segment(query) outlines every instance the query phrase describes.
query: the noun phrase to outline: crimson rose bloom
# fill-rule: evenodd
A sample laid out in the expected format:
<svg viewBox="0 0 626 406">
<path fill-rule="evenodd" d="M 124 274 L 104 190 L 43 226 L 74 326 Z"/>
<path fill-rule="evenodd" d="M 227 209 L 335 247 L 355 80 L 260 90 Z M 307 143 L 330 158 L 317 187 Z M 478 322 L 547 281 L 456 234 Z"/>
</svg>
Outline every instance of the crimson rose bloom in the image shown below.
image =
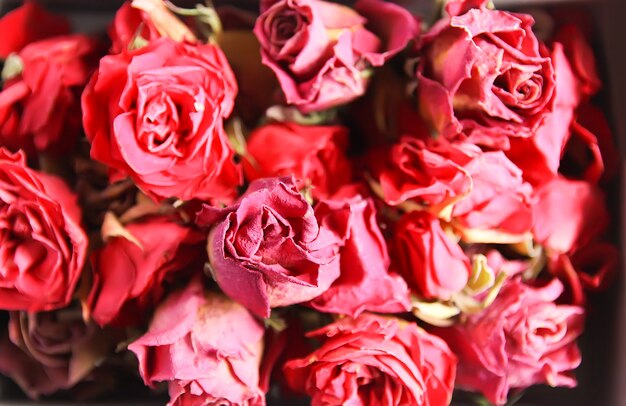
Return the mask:
<svg viewBox="0 0 626 406">
<path fill-rule="evenodd" d="M 59 16 L 49 13 L 38 5 L 36 1 L 32 1 L 28 0 L 21 6 L 3 16 L 0 20 L 0 32 L 4 33 L 0 46 L 0 59 L 7 59 L 10 54 L 19 52 L 24 47 L 32 42 L 59 35 L 64 35 L 70 33 L 70 26 L 69 22 L 65 17 Z"/>
<path fill-rule="evenodd" d="M 76 202 L 76 198 L 60 179 L 34 171 L 26 167 L 25 157 L 23 153 L 11 154 L 0 148 L 0 182 L 1 186 L 0 203 L 0 309 L 11 310 L 23 310 L 32 312 L 60 308 L 69 303 L 85 262 L 88 240 L 80 224 L 81 214 Z"/>
<path fill-rule="evenodd" d="M 312 397 L 312 405 L 317 406 L 333 404 L 368 405 L 413 405 L 436 406 L 449 404 L 453 390 L 457 360 L 444 341 L 427 333 L 414 323 L 365 313 L 355 319 L 346 318 L 308 334 L 312 337 L 319 337 L 322 341 L 322 346 L 305 358 L 292 360 L 285 364 L 284 373 L 291 387 Z"/>
<path fill-rule="evenodd" d="M 82 129 L 80 107 L 80 95 L 97 63 L 99 46 L 95 40 L 83 35 L 72 35 L 53 38 L 32 43 L 11 57 L 21 62 L 21 70 L 7 80 L 0 94 L 0 144 L 12 150 L 23 149 L 31 150 L 32 145 L 38 151 L 51 151 L 61 153 L 72 149 Z"/>
<path fill-rule="evenodd" d="M 434 298 L 446 300 L 466 286 L 471 270 L 470 262 L 460 246 L 445 233 L 440 224 L 439 219 L 424 211 L 413 211 L 404 215 L 395 226 L 394 237 L 394 257 L 397 269 L 416 293 L 425 298 L 429 299 Z"/>
<path fill-rule="evenodd" d="M 193 45 L 175 42 L 167 38 L 160 38 L 137 50 L 103 57 L 98 70 L 83 93 L 83 121 L 88 139 L 92 142 L 91 156 L 118 171 L 113 178 L 118 179 L 124 174 L 130 176 L 139 188 L 155 200 L 172 197 L 187 200 L 195 198 L 204 200 L 215 199 L 228 200 L 234 197 L 241 178 L 240 169 L 233 161 L 233 152 L 224 133 L 223 121 L 232 111 L 237 90 L 234 76 L 222 51 L 214 45 Z"/>
<path fill-rule="evenodd" d="M 392 3 L 376 0 L 362 0 L 356 3 L 354 9 L 339 4 L 318 0 L 269 0 L 261 2 L 261 13 L 253 30 L 260 43 L 263 63 L 273 70 L 279 81 L 287 102 L 307 112 L 325 109 L 349 102 L 364 93 L 367 83 L 366 69 L 370 66 L 381 66 L 388 59 L 402 50 L 419 32 L 418 22 L 408 11 Z"/>
<path fill-rule="evenodd" d="M 200 266 L 204 257 L 204 237 L 199 232 L 176 223 L 174 218 L 164 216 L 149 218 L 143 221 L 127 225 L 122 232 L 110 237 L 102 248 L 94 252 L 91 257 L 94 279 L 88 302 L 91 318 L 101 325 L 111 324 L 118 326 L 141 324 L 146 313 L 154 308 L 160 301 L 164 293 L 164 284 L 174 278 L 185 274 L 186 268 L 193 265 Z"/>
<path fill-rule="evenodd" d="M 422 58 L 417 70 L 418 83 L 418 102 L 421 113 L 437 131 L 447 138 L 452 138 L 462 133 L 472 142 L 500 148 L 508 148 L 508 137 L 531 137 L 553 107 L 555 82 L 554 71 L 547 49 L 537 39 L 531 29 L 533 22 L 532 16 L 487 9 L 486 0 L 478 1 L 452 1 L 446 6 L 447 16 L 440 20 L 422 37 L 421 46 Z"/>
<path fill-rule="evenodd" d="M 465 323 L 446 329 L 438 329 L 438 334 L 443 337 L 459 358 L 457 383 L 460 387 L 481 392 L 492 402 L 499 405 L 505 405 L 509 388 L 525 388 L 535 384 L 546 383 L 552 386 L 576 386 L 576 381 L 570 372 L 581 363 L 581 356 L 575 341 L 582 331 L 584 310 L 579 306 L 558 305 L 553 302 L 561 295 L 564 286 L 556 279 L 544 287 L 537 288 L 526 285 L 517 278 L 507 283 L 502 289 L 494 302 L 481 313 L 469 316 Z"/>
<path fill-rule="evenodd" d="M 202 226 L 210 226 L 207 249 L 212 273 L 214 278 L 225 293 L 261 317 L 269 317 L 271 308 L 309 301 L 324 292 L 339 275 L 339 248 L 344 242 L 348 225 L 348 216 L 334 216 L 327 226 L 317 218 L 312 208 L 299 192 L 293 177 L 262 179 L 252 182 L 248 189 L 235 205 L 222 209 L 205 205 L 197 217 L 197 223 Z"/>
<path fill-rule="evenodd" d="M 217 293 L 205 293 L 199 280 L 195 279 L 184 290 L 173 293 L 157 310 L 148 331 L 128 347 L 138 357 L 141 376 L 147 385 L 153 386 L 155 382 L 168 381 L 170 397 L 169 406 L 226 404 L 261 406 L 265 404 L 264 394 L 259 387 L 259 371 L 263 349 L 263 326 L 242 306 Z"/>
<path fill-rule="evenodd" d="M 399 275 L 389 272 L 390 263 L 387 246 L 377 223 L 375 206 L 373 201 L 351 191 L 346 187 L 341 190 L 340 195 L 333 196 L 331 200 L 321 201 L 315 208 L 316 216 L 324 221 L 331 221 L 340 216 L 346 217 L 349 224 L 348 234 L 345 243 L 340 250 L 340 275 L 328 290 L 311 302 L 311 306 L 322 312 L 345 314 L 356 317 L 364 311 L 384 313 L 396 313 L 408 311 L 411 307 L 408 288 L 405 282 Z"/>
<path fill-rule="evenodd" d="M 345 155 L 348 144 L 348 134 L 346 128 L 339 126 L 305 126 L 293 123 L 274 123 L 260 127 L 253 131 L 247 143 L 248 152 L 254 160 L 244 166 L 247 177 L 252 180 L 264 177 L 293 175 L 313 186 L 312 193 L 315 198 L 324 198 L 334 193 L 343 185 L 350 182 L 352 174 L 351 165 Z"/>
</svg>

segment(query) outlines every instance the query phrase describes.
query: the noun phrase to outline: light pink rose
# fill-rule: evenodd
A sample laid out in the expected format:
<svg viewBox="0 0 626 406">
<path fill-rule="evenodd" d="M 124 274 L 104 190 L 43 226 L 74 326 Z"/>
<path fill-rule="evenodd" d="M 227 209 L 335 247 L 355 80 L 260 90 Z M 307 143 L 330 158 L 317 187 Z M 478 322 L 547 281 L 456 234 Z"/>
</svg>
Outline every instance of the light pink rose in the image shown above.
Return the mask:
<svg viewBox="0 0 626 406">
<path fill-rule="evenodd" d="M 577 306 L 555 304 L 564 288 L 556 278 L 544 287 L 530 287 L 516 277 L 504 286 L 494 302 L 481 313 L 468 316 L 466 322 L 450 328 L 437 329 L 437 334 L 444 338 L 459 358 L 456 384 L 461 388 L 482 392 L 488 400 L 498 405 L 506 404 L 509 389 L 514 388 L 522 389 L 535 384 L 545 383 L 554 386 L 574 387 L 577 383 L 571 372 L 581 363 L 581 356 L 575 341 L 583 329 L 584 309 Z"/>
<path fill-rule="evenodd" d="M 287 103 L 295 105 L 304 112 L 321 110 L 349 102 L 364 93 L 367 85 L 366 70 L 371 66 L 381 66 L 387 60 L 402 50 L 410 40 L 415 38 L 420 30 L 417 20 L 406 10 L 394 4 L 376 0 L 362 0 L 356 3 L 355 10 L 343 5 L 319 0 L 270 0 L 261 3 L 261 14 L 257 20 L 254 31 L 260 43 L 263 62 L 273 70 L 279 81 Z"/>
<path fill-rule="evenodd" d="M 311 300 L 327 290 L 331 283 L 338 278 L 340 272 L 339 249 L 344 242 L 348 226 L 348 215 L 335 217 L 335 221 L 327 228 L 315 215 L 313 209 L 300 193 L 293 177 L 260 179 L 253 182 L 235 205 L 220 209 L 205 205 L 197 216 L 197 224 L 210 227 L 207 247 L 212 275 L 224 292 L 260 317 L 269 317 L 271 308 L 300 303 Z"/>
<path fill-rule="evenodd" d="M 152 386 L 157 382 L 169 381 L 170 406 L 227 404 L 255 406 L 265 405 L 264 393 L 259 389 L 259 370 L 263 349 L 263 327 L 246 309 L 220 294 L 205 292 L 199 279 L 194 279 L 184 290 L 173 293 L 158 308 L 147 332 L 127 347 L 138 357 L 141 376 L 146 384 Z"/>
</svg>

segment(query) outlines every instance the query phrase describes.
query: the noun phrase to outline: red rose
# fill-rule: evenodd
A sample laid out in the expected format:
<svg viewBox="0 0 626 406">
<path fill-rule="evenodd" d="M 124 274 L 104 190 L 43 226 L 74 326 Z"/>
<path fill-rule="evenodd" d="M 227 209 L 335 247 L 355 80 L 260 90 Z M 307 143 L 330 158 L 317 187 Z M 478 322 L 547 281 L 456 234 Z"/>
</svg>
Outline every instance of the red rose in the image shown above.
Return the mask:
<svg viewBox="0 0 626 406">
<path fill-rule="evenodd" d="M 244 166 L 247 177 L 252 180 L 264 177 L 293 175 L 313 186 L 312 195 L 317 198 L 324 198 L 335 192 L 343 185 L 350 182 L 352 173 L 351 165 L 345 155 L 348 144 L 348 134 L 346 128 L 338 126 L 305 126 L 293 123 L 274 123 L 257 128 L 251 135 L 247 144 L 247 149 L 253 160 Z"/>
<path fill-rule="evenodd" d="M 464 165 L 471 161 L 472 155 L 479 153 L 479 148 L 466 144 L 445 144 L 440 147 L 428 145 L 423 141 L 414 137 L 404 136 L 383 156 L 377 156 L 369 162 L 380 183 L 382 197 L 388 205 L 396 205 L 409 200 L 415 200 L 419 203 L 443 208 L 471 191 L 471 180 L 467 172 L 463 169 Z"/>
<path fill-rule="evenodd" d="M 185 274 L 186 268 L 193 264 L 200 267 L 203 262 L 203 245 L 204 237 L 198 232 L 178 224 L 171 217 L 153 217 L 140 222 L 129 224 L 119 230 L 110 230 L 111 234 L 102 248 L 94 252 L 91 258 L 94 278 L 88 302 L 91 318 L 101 325 L 111 324 L 118 326 L 141 324 L 146 314 L 157 305 L 163 296 L 166 282 Z M 109 216 L 103 224 L 103 234 L 108 231 L 104 229 L 111 226 L 111 221 Z"/>
<path fill-rule="evenodd" d="M 460 246 L 445 233 L 440 224 L 439 220 L 428 212 L 418 211 L 406 213 L 395 226 L 394 237 L 394 259 L 398 270 L 415 292 L 421 296 L 428 299 L 434 298 L 446 300 L 466 286 L 471 270 L 470 262 Z"/>
<path fill-rule="evenodd" d="M 235 205 L 220 210 L 205 204 L 197 217 L 197 224 L 210 227 L 207 247 L 212 274 L 224 293 L 245 306 L 260 317 L 269 317 L 271 308 L 309 301 L 324 292 L 339 275 L 339 248 L 345 239 L 348 225 L 348 215 L 338 214 L 327 228 L 317 219 L 313 209 L 299 192 L 293 177 L 262 179 L 252 182 L 248 189 Z"/>
<path fill-rule="evenodd" d="M 294 389 L 312 396 L 312 406 L 334 404 L 367 405 L 371 404 L 390 405 L 446 405 L 450 403 L 455 378 L 456 358 L 443 341 L 427 333 L 416 325 L 402 320 L 366 314 L 354 319 L 346 318 L 308 334 L 312 337 L 319 337 L 322 342 L 321 347 L 305 358 L 292 360 L 285 364 L 284 371 L 287 380 Z"/>
<path fill-rule="evenodd" d="M 26 167 L 25 156 L 21 152 L 13 155 L 0 148 L 0 181 L 2 185 L 0 197 L 0 308 L 7 310 L 23 310 L 32 312 L 59 308 L 67 305 L 70 301 L 84 265 L 88 242 L 85 233 L 80 226 L 81 214 L 74 195 L 60 179 L 34 171 Z"/>
<path fill-rule="evenodd" d="M 535 384 L 546 383 L 552 386 L 576 386 L 576 381 L 570 372 L 580 364 L 581 357 L 575 341 L 582 331 L 584 314 L 582 307 L 554 304 L 564 288 L 556 278 L 545 287 L 537 288 L 526 285 L 516 278 L 506 284 L 492 304 L 479 314 L 468 316 L 465 323 L 446 329 L 438 329 L 438 335 L 444 338 L 459 358 L 457 377 L 457 385 L 462 388 L 481 392 L 492 402 L 499 405 L 505 405 L 509 388 L 525 388 Z"/>
<path fill-rule="evenodd" d="M 418 103 L 423 116 L 429 120 L 432 126 L 446 138 L 453 138 L 461 134 L 472 142 L 500 148 L 508 147 L 508 137 L 531 137 L 553 107 L 554 85 L 554 72 L 548 52 L 532 33 L 532 16 L 487 9 L 486 1 L 452 2 L 446 6 L 447 16 L 440 20 L 422 37 L 421 46 L 422 57 L 417 72 L 418 82 Z"/>
<path fill-rule="evenodd" d="M 72 149 L 82 129 L 80 115 L 80 95 L 97 63 L 99 46 L 96 41 L 83 35 L 70 35 L 33 42 L 11 57 L 21 64 L 21 69 L 13 73 L 5 83 L 0 96 L 0 143 L 12 150 L 34 148 L 38 151 L 64 152 Z"/>
<path fill-rule="evenodd" d="M 8 328 L 9 335 L 0 339 L 0 371 L 14 380 L 30 398 L 36 399 L 43 395 L 49 395 L 61 390 L 73 388 L 77 383 L 82 383 L 105 357 L 115 349 L 115 336 L 98 329 L 95 325 L 85 323 L 79 309 L 68 308 L 52 312 L 29 313 L 23 312 L 11 312 Z M 101 382 L 92 382 L 89 389 L 101 393 L 105 388 Z"/>
<path fill-rule="evenodd" d="M 232 111 L 237 88 L 234 76 L 221 50 L 213 45 L 191 45 L 161 38 L 137 50 L 105 57 L 101 60 L 100 67 L 86 88 L 82 99 L 85 131 L 92 144 L 91 156 L 117 170 L 116 179 L 122 174 L 130 176 L 140 189 L 156 200 L 173 197 L 185 200 L 196 198 L 204 200 L 214 199 L 225 200 L 232 199 L 241 180 L 240 169 L 233 161 L 233 152 L 227 140 L 223 127 L 223 121 Z"/>
<path fill-rule="evenodd" d="M 196 278 L 184 290 L 173 293 L 157 310 L 148 331 L 127 347 L 137 355 L 141 375 L 145 383 L 151 386 L 160 381 L 169 381 L 170 406 L 226 404 L 260 406 L 265 404 L 264 394 L 259 387 L 259 371 L 263 349 L 263 327 L 245 308 L 217 293 L 205 293 L 201 284 Z"/>
<path fill-rule="evenodd" d="M 361 0 L 355 5 L 356 11 L 343 5 L 317 0 L 272 0 L 261 2 L 261 13 L 255 25 L 254 32 L 260 42 L 263 62 L 273 70 L 279 81 L 287 103 L 294 104 L 303 111 L 322 110 L 348 102 L 363 94 L 367 85 L 366 71 L 369 66 L 381 66 L 388 59 L 402 50 L 419 32 L 418 22 L 408 11 L 394 4 L 376 0 Z"/>
<path fill-rule="evenodd" d="M 18 52 L 25 46 L 32 42 L 46 38 L 59 35 L 64 35 L 70 33 L 70 25 L 68 20 L 64 17 L 54 15 L 49 13 L 38 5 L 35 1 L 28 0 L 21 6 L 0 18 L 0 32 L 4 33 L 0 46 L 0 59 L 7 59 L 10 54 Z"/>
<path fill-rule="evenodd" d="M 133 40 L 139 39 L 149 42 L 161 36 L 151 20 L 147 17 L 146 13 L 132 6 L 132 1 L 126 1 L 119 9 L 116 13 L 112 23 L 109 27 L 108 32 L 112 42 L 111 49 L 111 53 L 120 53 L 128 50 L 133 47 Z"/>
<path fill-rule="evenodd" d="M 356 194 L 349 194 L 349 196 L 333 196 L 331 200 L 322 201 L 315 208 L 316 216 L 321 219 L 331 219 L 338 215 L 348 216 L 349 226 L 347 238 L 340 250 L 340 277 L 332 283 L 328 290 L 311 302 L 312 307 L 323 312 L 345 314 L 356 317 L 364 311 L 384 313 L 396 313 L 408 311 L 411 307 L 407 285 L 399 275 L 389 272 L 390 263 L 386 244 L 376 220 L 376 211 L 373 201 Z"/>
</svg>

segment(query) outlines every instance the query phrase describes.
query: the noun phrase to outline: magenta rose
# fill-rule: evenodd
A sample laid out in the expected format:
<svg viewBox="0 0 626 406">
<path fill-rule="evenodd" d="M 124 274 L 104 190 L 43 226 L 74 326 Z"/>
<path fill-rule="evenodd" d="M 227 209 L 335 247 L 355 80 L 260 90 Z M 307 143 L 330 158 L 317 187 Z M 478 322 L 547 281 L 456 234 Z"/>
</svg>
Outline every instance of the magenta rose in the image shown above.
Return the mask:
<svg viewBox="0 0 626 406">
<path fill-rule="evenodd" d="M 444 138 L 464 137 L 472 142 L 504 149 L 508 148 L 508 137 L 532 137 L 553 108 L 555 82 L 554 71 L 547 48 L 537 40 L 531 29 L 534 21 L 530 15 L 487 9 L 485 1 L 452 1 L 446 5 L 447 15 L 437 22 L 421 39 L 422 58 L 417 70 L 418 86 L 418 102 L 421 113 Z"/>
<path fill-rule="evenodd" d="M 325 109 L 349 102 L 364 93 L 367 85 L 367 70 L 372 66 L 381 66 L 387 60 L 402 50 L 419 32 L 418 22 L 408 11 L 394 4 L 376 0 L 360 0 L 355 6 L 355 10 L 343 5 L 319 0 L 271 0 L 262 2 L 261 13 L 255 25 L 254 32 L 260 42 L 263 62 L 273 70 L 279 81 L 287 103 L 296 105 L 300 110 L 307 112 Z"/>
<path fill-rule="evenodd" d="M 575 341 L 583 329 L 584 310 L 577 306 L 554 304 L 564 288 L 556 278 L 544 287 L 530 287 L 516 277 L 504 286 L 494 302 L 481 313 L 469 316 L 465 323 L 449 328 L 436 330 L 458 357 L 457 385 L 462 388 L 482 392 L 488 400 L 498 405 L 505 405 L 510 388 L 522 389 L 535 384 L 545 383 L 551 386 L 576 386 L 576 381 L 571 372 L 581 363 L 581 356 Z"/>
<path fill-rule="evenodd" d="M 322 312 L 344 314 L 356 317 L 364 311 L 384 313 L 397 313 L 407 311 L 411 308 L 407 284 L 400 276 L 389 271 L 390 263 L 387 246 L 378 225 L 376 217 L 376 209 L 372 200 L 368 199 L 346 187 L 331 199 L 322 201 L 315 206 L 316 216 L 324 221 L 333 221 L 337 216 L 346 217 L 349 225 L 346 241 L 340 250 L 340 277 L 331 284 L 328 290 L 311 302 L 311 306 Z"/>
<path fill-rule="evenodd" d="M 395 263 L 395 268 L 405 279 L 413 291 L 423 298 L 449 300 L 453 294 L 462 290 L 467 284 L 471 269 L 470 261 L 457 242 L 447 235 L 442 228 L 439 219 L 424 211 L 415 211 L 405 214 L 395 226 L 393 238 L 394 246 L 393 256 Z"/>
<path fill-rule="evenodd" d="M 340 274 L 339 249 L 344 242 L 348 226 L 348 216 L 335 216 L 333 222 L 327 227 L 316 216 L 313 209 L 299 191 L 293 177 L 261 179 L 253 182 L 235 205 L 220 209 L 205 204 L 197 216 L 197 224 L 210 227 L 207 247 L 212 275 L 221 288 L 228 296 L 242 304 L 260 317 L 269 317 L 271 308 L 306 302 L 322 294 Z"/>
<path fill-rule="evenodd" d="M 0 182 L 1 186 L 0 201 L 0 309 L 9 310 L 22 310 L 32 312 L 55 309 L 65 306 L 70 302 L 84 265 L 88 244 L 87 236 L 81 227 L 81 213 L 73 194 L 61 179 L 35 171 L 27 167 L 24 153 L 11 154 L 0 147 Z"/>
<path fill-rule="evenodd" d="M 0 371 L 15 381 L 30 398 L 36 399 L 43 395 L 49 395 L 61 390 L 71 389 L 88 378 L 91 373 L 115 348 L 115 334 L 98 329 L 94 324 L 84 322 L 80 310 L 69 308 L 51 312 L 28 313 L 24 312 L 11 312 L 8 328 L 9 335 L 0 339 Z M 96 392 L 104 390 L 104 385 L 99 381 L 98 387 L 89 389 Z"/>
<path fill-rule="evenodd" d="M 233 161 L 234 154 L 224 132 L 223 121 L 232 111 L 237 90 L 234 76 L 222 51 L 216 45 L 194 45 L 176 42 L 167 38 L 160 38 L 139 49 L 105 57 L 100 61 L 100 67 L 85 90 L 82 100 L 85 132 L 92 145 L 91 157 L 113 168 L 113 181 L 125 175 L 130 176 L 139 188 L 155 200 L 174 197 L 184 200 L 194 199 L 230 201 L 236 194 L 236 187 L 241 183 L 241 170 Z"/>
<path fill-rule="evenodd" d="M 286 379 L 294 390 L 312 396 L 312 406 L 335 404 L 358 405 L 448 405 L 451 400 L 457 360 L 444 341 L 427 333 L 415 324 L 403 320 L 364 313 L 356 319 L 344 318 L 307 335 L 321 339 L 321 346 L 306 357 L 289 361 L 283 367 Z"/>
<path fill-rule="evenodd" d="M 126 225 L 122 230 L 106 230 L 107 219 L 103 225 L 103 234 L 110 233 L 104 246 L 92 253 L 91 260 L 93 272 L 93 280 L 88 302 L 90 317 L 100 325 L 113 325 L 118 326 L 141 325 L 145 317 L 162 299 L 167 283 L 184 277 L 189 274 L 190 268 L 201 266 L 206 257 L 204 253 L 204 236 L 194 229 L 178 224 L 174 216 L 159 216 Z"/>
<path fill-rule="evenodd" d="M 157 309 L 148 331 L 128 347 L 138 358 L 141 376 L 146 384 L 152 386 L 157 382 L 168 381 L 170 397 L 169 406 L 230 404 L 238 405 L 261 406 L 265 404 L 264 394 L 259 387 L 259 371 L 263 349 L 264 327 L 242 306 L 217 293 L 205 293 L 199 280 L 195 279 L 184 290 L 173 293 Z"/>
</svg>

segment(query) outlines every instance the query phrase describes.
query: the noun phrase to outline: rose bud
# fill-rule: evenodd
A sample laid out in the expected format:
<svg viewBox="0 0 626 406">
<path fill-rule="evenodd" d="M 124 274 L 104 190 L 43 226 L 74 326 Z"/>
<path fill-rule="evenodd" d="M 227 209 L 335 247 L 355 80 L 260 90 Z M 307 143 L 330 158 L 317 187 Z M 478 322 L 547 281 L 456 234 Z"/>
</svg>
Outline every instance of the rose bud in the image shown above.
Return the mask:
<svg viewBox="0 0 626 406">
<path fill-rule="evenodd" d="M 270 0 L 261 3 L 261 13 L 253 30 L 260 43 L 263 63 L 273 70 L 279 81 L 287 103 L 295 105 L 304 112 L 318 111 L 349 102 L 364 93 L 367 83 L 367 69 L 372 66 L 381 66 L 390 58 L 402 50 L 419 32 L 418 22 L 408 11 L 394 4 L 376 0 L 361 0 L 355 5 L 356 11 L 344 5 L 317 0 Z"/>
<path fill-rule="evenodd" d="M 384 313 L 397 313 L 407 311 L 411 308 L 408 287 L 399 275 L 389 272 L 390 262 L 386 244 L 376 220 L 376 210 L 372 200 L 364 198 L 359 194 L 351 194 L 347 196 L 333 196 L 331 200 L 322 201 L 316 205 L 315 212 L 319 219 L 331 219 L 338 215 L 348 216 L 349 226 L 347 238 L 345 244 L 340 250 L 340 277 L 332 283 L 329 289 L 310 303 L 312 307 L 322 312 L 344 314 L 356 317 L 364 311 Z"/>
<path fill-rule="evenodd" d="M 0 309 L 9 310 L 23 310 L 31 312 L 56 309 L 67 305 L 70 301 L 84 265 L 88 243 L 86 235 L 80 225 L 81 214 L 75 197 L 61 179 L 26 168 L 24 153 L 11 154 L 0 147 L 0 177 L 2 184 L 2 192 L 0 196 Z"/>
<path fill-rule="evenodd" d="M 116 54 L 132 49 L 158 38 L 162 37 L 146 13 L 136 8 L 131 5 L 132 1 L 126 1 L 117 11 L 113 20 L 108 29 L 108 33 L 111 40 L 111 53 Z"/>
<path fill-rule="evenodd" d="M 36 1 L 25 1 L 23 5 L 5 14 L 0 20 L 0 32 L 4 33 L 0 46 L 0 59 L 7 59 L 12 53 L 16 53 L 30 43 L 47 38 L 55 36 L 69 34 L 70 30 L 70 26 L 69 22 L 65 17 L 59 16 L 49 13 L 38 5 Z"/>
<path fill-rule="evenodd" d="M 146 316 L 159 303 L 165 292 L 165 285 L 175 279 L 179 280 L 189 274 L 188 269 L 201 267 L 205 259 L 203 235 L 191 228 L 177 224 L 173 216 L 153 217 L 123 226 L 110 215 L 105 218 L 102 231 L 106 240 L 105 245 L 92 254 L 93 283 L 87 304 L 91 318 L 100 325 L 128 326 L 142 324 Z"/>
<path fill-rule="evenodd" d="M 148 331 L 128 347 L 138 358 L 141 376 L 146 384 L 152 386 L 157 382 L 169 381 L 170 400 L 168 406 L 225 404 L 259 406 L 265 404 L 264 394 L 259 387 L 259 371 L 263 349 L 263 326 L 242 306 L 217 293 L 205 293 L 199 279 L 194 279 L 184 290 L 173 293 L 158 307 Z"/>
<path fill-rule="evenodd" d="M 470 262 L 460 246 L 446 234 L 442 228 L 438 219 L 428 212 L 420 211 L 413 211 L 404 215 L 395 226 L 393 241 L 394 241 L 394 249 L 392 257 L 396 262 L 395 266 L 414 292 L 423 298 L 449 300 L 453 294 L 460 291 L 466 286 L 471 270 Z"/>
<path fill-rule="evenodd" d="M 94 40 L 82 34 L 56 37 L 31 43 L 10 58 L 20 67 L 9 72 L 0 95 L 0 144 L 14 151 L 21 149 L 31 150 L 33 146 L 36 151 L 53 152 L 59 154 L 72 150 L 81 131 L 80 95 L 97 63 L 99 55 L 99 44 Z"/>
<path fill-rule="evenodd" d="M 115 349 L 115 335 L 98 329 L 95 325 L 84 322 L 78 309 L 69 308 L 51 312 L 30 313 L 22 312 L 11 312 L 8 329 L 9 335 L 0 340 L 0 371 L 15 381 L 30 398 L 36 399 L 42 395 L 49 395 L 60 390 L 70 389 L 87 379 L 97 365 Z M 97 382 L 100 389 L 95 389 L 95 393 L 104 389 L 101 382 Z M 93 382 L 88 386 L 97 386 Z"/>
<path fill-rule="evenodd" d="M 366 405 L 370 404 L 391 405 L 448 405 L 451 400 L 457 360 L 444 341 L 427 333 L 415 324 L 398 319 L 364 313 L 356 319 L 345 318 L 312 332 L 307 336 L 320 338 L 321 346 L 307 357 L 288 361 L 284 367 L 285 376 L 293 389 L 312 396 L 312 406 L 335 404 Z"/>
<path fill-rule="evenodd" d="M 422 37 L 420 50 L 423 56 L 417 70 L 418 87 L 417 92 L 420 112 L 444 138 L 466 138 L 471 142 L 502 149 L 508 148 L 508 137 L 532 137 L 553 107 L 555 82 L 553 66 L 546 47 L 537 40 L 531 29 L 534 22 L 530 15 L 505 12 L 486 8 L 487 0 L 470 2 L 451 1 L 446 7 L 446 16 L 440 20 Z"/>
<path fill-rule="evenodd" d="M 92 142 L 91 157 L 112 167 L 112 180 L 117 180 L 126 175 L 130 176 L 140 189 L 155 200 L 174 197 L 184 200 L 194 199 L 228 201 L 235 197 L 237 185 L 241 182 L 240 168 L 233 162 L 234 153 L 229 144 L 223 128 L 223 121 L 232 111 L 237 88 L 234 76 L 221 50 L 213 45 L 193 45 L 175 42 L 167 38 L 160 38 L 139 49 L 105 57 L 101 61 L 99 70 L 94 74 L 82 97 L 83 121 L 88 139 Z"/>
<path fill-rule="evenodd" d="M 582 307 L 554 304 L 564 288 L 556 278 L 544 287 L 532 287 L 524 284 L 518 277 L 505 284 L 495 301 L 482 312 L 468 317 L 465 323 L 449 328 L 437 329 L 437 334 L 444 338 L 459 359 L 456 384 L 461 388 L 482 392 L 490 402 L 500 405 L 506 404 L 508 391 L 512 388 L 523 389 L 535 384 L 546 383 L 552 386 L 576 386 L 576 381 L 570 372 L 581 363 L 581 356 L 574 340 L 582 333 L 584 313 Z"/>
<path fill-rule="evenodd" d="M 339 275 L 339 248 L 344 242 L 348 226 L 348 216 L 335 215 L 327 224 L 316 218 L 313 209 L 298 190 L 294 177 L 260 179 L 253 182 L 235 205 L 221 209 L 215 208 L 205 204 L 197 216 L 197 225 L 210 227 L 207 247 L 212 275 L 221 288 L 227 295 L 245 306 L 259 317 L 269 317 L 271 308 L 306 302 L 322 294 Z"/>
<path fill-rule="evenodd" d="M 266 177 L 294 175 L 299 179 L 303 179 L 306 184 L 313 187 L 312 193 L 315 198 L 324 198 L 334 193 L 343 185 L 351 182 L 352 170 L 351 165 L 345 155 L 348 144 L 348 134 L 346 128 L 339 126 L 305 126 L 293 123 L 275 123 L 260 127 L 253 131 L 247 143 L 248 152 L 252 159 L 243 166 L 248 179 L 253 180 Z M 273 148 L 266 148 L 271 144 Z"/>
</svg>

